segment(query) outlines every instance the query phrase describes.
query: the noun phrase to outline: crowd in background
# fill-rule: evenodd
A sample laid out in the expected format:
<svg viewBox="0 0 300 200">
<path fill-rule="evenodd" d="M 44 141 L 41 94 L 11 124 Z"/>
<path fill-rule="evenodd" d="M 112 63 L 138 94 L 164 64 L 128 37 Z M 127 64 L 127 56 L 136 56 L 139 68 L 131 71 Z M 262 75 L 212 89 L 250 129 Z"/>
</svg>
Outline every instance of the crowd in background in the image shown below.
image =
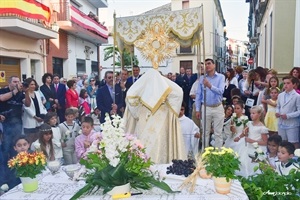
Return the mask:
<svg viewBox="0 0 300 200">
<path fill-rule="evenodd" d="M 125 69 L 115 74 L 111 71 L 106 72 L 103 80 L 93 76 L 74 77 L 69 80 L 50 73 L 45 73 L 42 78 L 42 85 L 38 86 L 36 79 L 28 78 L 21 82 L 19 77 L 15 76 L 10 77 L 7 87 L 0 89 L 0 131 L 1 135 L 0 174 L 0 185 L 7 182 L 12 187 L 18 183 L 10 180 L 11 174 L 6 164 L 9 159 L 16 155 L 20 146 L 26 146 L 22 143 L 28 143 L 28 149 L 35 150 L 39 149 L 46 153 L 48 160 L 58 159 L 65 164 L 75 164 L 82 157 L 96 135 L 89 135 L 91 131 L 100 132 L 100 124 L 104 122 L 105 113 L 123 115 L 126 106 L 125 102 L 126 92 L 141 76 L 139 66 L 133 66 L 131 77 Z M 192 73 L 192 69 L 181 67 L 178 74 L 169 73 L 164 76 L 179 85 L 183 91 L 183 102 L 180 115 L 182 132 L 185 138 L 187 154 L 197 152 L 202 126 L 200 121 L 199 106 L 206 105 L 213 110 L 218 107 L 222 113 L 218 116 L 222 121 L 221 125 L 222 139 L 218 140 L 209 134 L 211 145 L 215 142 L 232 147 L 238 144 L 236 140 L 241 140 L 244 129 L 235 125 L 233 115 L 240 117 L 244 115 L 255 122 L 254 126 L 264 126 L 263 133 L 256 134 L 267 134 L 260 145 L 266 146 L 269 137 L 280 134 L 282 140 L 291 142 L 295 148 L 299 148 L 299 132 L 300 108 L 299 101 L 300 86 L 299 82 L 300 74 L 300 68 L 296 67 L 291 70 L 289 75 L 280 83 L 275 70 L 259 67 L 249 71 L 245 70 L 241 67 L 231 68 L 223 75 L 215 72 L 215 68 L 211 68 L 212 77 L 218 74 L 218 79 L 222 81 L 220 90 L 214 89 L 213 79 L 208 81 L 204 72 L 204 63 L 209 74 L 210 65 L 215 66 L 212 59 L 197 65 L 197 73 Z M 208 92 L 222 91 L 222 103 L 221 108 L 219 97 L 216 103 L 211 104 L 212 99 L 203 100 L 201 95 L 203 86 L 208 87 Z M 218 126 L 208 129 L 208 133 L 216 133 Z M 289 109 L 284 107 L 287 99 L 291 100 Z M 217 125 L 217 119 L 212 118 L 209 124 Z M 196 107 L 195 100 L 201 103 Z M 286 109 L 284 114 L 280 111 Z M 256 112 L 258 117 L 253 116 Z M 237 148 L 236 151 L 243 151 Z M 276 140 L 271 138 L 271 142 Z M 191 142 L 194 137 L 195 141 Z"/>
</svg>

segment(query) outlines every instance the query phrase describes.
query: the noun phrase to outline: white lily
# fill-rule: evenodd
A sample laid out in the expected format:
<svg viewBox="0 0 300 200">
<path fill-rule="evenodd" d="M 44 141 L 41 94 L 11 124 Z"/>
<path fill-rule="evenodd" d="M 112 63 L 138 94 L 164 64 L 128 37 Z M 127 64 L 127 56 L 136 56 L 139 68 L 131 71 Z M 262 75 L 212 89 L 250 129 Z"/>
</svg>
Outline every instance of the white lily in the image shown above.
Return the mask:
<svg viewBox="0 0 300 200">
<path fill-rule="evenodd" d="M 4 192 L 9 190 L 9 186 L 7 184 L 3 184 L 1 187 L 1 190 L 4 191 Z"/>
<path fill-rule="evenodd" d="M 38 143 L 34 143 L 33 145 L 35 148 L 36 149 L 40 149 L 40 144 Z"/>
<path fill-rule="evenodd" d="M 71 132 L 72 131 L 67 130 L 65 133 L 66 136 L 69 136 Z"/>
<path fill-rule="evenodd" d="M 241 119 L 243 120 L 247 120 L 249 118 L 247 116 L 243 115 Z"/>
<path fill-rule="evenodd" d="M 256 149 L 257 154 L 258 153 L 259 154 L 263 153 L 262 149 L 259 147 Z"/>
<path fill-rule="evenodd" d="M 294 152 L 294 154 L 295 156 L 300 157 L 300 149 L 296 149 Z"/>
<path fill-rule="evenodd" d="M 259 147 L 257 142 L 256 142 L 252 143 L 252 144 L 254 148 L 258 148 Z"/>
</svg>

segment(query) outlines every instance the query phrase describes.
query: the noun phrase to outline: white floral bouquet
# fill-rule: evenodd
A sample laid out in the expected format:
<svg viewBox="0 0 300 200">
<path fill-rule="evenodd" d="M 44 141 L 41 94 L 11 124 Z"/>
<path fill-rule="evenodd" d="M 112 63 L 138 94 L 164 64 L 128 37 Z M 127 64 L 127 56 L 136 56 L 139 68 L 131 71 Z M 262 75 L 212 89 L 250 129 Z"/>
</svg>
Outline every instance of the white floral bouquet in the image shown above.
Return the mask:
<svg viewBox="0 0 300 200">
<path fill-rule="evenodd" d="M 63 140 L 65 144 L 71 136 L 72 138 L 72 132 L 68 130 L 65 132 L 65 133 Z"/>
<path fill-rule="evenodd" d="M 247 116 L 243 115 L 239 118 L 237 117 L 236 113 L 233 113 L 232 115 L 232 119 L 236 126 L 239 126 L 243 125 L 245 127 L 249 120 Z"/>
<path fill-rule="evenodd" d="M 134 188 L 149 189 L 153 186 L 158 187 L 168 192 L 173 192 L 167 184 L 156 179 L 149 168 L 152 164 L 151 160 L 145 152 L 146 150 L 140 142 L 133 135 L 125 134 L 123 121 L 119 116 L 115 115 L 110 119 L 109 115 L 106 115 L 105 122 L 101 126 L 102 132 L 101 136 L 94 140 L 87 152 L 86 156 L 80 160 L 80 164 L 84 165 L 89 173 L 86 176 L 86 185 L 75 194 L 71 199 L 78 199 L 81 195 L 96 191 L 101 188 L 104 194 L 111 190 L 113 187 L 123 185 L 129 183 Z"/>
<path fill-rule="evenodd" d="M 261 148 L 258 144 L 259 143 L 256 142 L 252 143 L 252 144 L 255 150 L 254 155 L 249 155 L 249 158 L 250 156 L 253 160 L 253 162 L 264 162 L 268 163 L 267 158 L 266 160 L 266 156 L 265 154 Z"/>
</svg>

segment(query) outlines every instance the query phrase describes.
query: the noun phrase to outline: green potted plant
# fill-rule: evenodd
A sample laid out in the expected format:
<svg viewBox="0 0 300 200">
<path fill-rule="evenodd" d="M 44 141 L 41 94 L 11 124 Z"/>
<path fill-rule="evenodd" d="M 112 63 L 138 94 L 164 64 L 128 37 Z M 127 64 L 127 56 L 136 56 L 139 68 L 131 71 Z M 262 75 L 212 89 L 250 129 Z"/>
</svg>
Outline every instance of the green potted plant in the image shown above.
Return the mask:
<svg viewBox="0 0 300 200">
<path fill-rule="evenodd" d="M 23 191 L 26 192 L 32 192 L 38 189 L 38 180 L 36 179 L 36 175 L 40 174 L 45 168 L 46 163 L 46 159 L 45 155 L 41 152 L 35 152 L 31 153 L 25 152 L 21 152 L 17 154 L 17 156 L 13 158 L 8 161 L 8 167 L 16 170 L 16 177 L 20 177 L 23 187 Z"/>
<path fill-rule="evenodd" d="M 206 170 L 209 175 L 210 173 L 213 177 L 214 182 L 217 193 L 226 194 L 230 192 L 231 180 L 236 178 L 235 173 L 235 171 L 240 169 L 239 164 L 240 166 L 240 162 L 238 158 L 238 155 L 230 148 L 220 147 L 222 148 L 207 147 L 202 155 L 202 160 Z"/>
</svg>

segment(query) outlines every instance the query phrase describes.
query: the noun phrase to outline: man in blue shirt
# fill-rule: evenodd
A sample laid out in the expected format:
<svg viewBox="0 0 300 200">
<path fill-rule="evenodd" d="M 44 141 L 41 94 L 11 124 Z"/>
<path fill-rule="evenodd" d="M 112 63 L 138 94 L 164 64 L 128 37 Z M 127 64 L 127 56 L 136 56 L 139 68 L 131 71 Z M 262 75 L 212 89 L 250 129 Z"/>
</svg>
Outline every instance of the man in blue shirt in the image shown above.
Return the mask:
<svg viewBox="0 0 300 200">
<path fill-rule="evenodd" d="M 202 112 L 202 119 L 204 119 L 203 114 L 203 107 L 206 106 L 206 121 L 202 121 L 202 123 L 206 123 L 205 138 L 205 147 L 209 147 L 209 140 L 212 122 L 213 126 L 215 138 L 215 147 L 222 147 L 223 143 L 222 131 L 224 119 L 224 109 L 222 103 L 223 95 L 225 84 L 225 79 L 224 75 L 220 74 L 215 71 L 215 65 L 212 59 L 209 58 L 205 60 L 205 64 L 206 74 L 200 77 L 199 84 L 196 94 L 196 98 L 195 102 L 196 108 L 196 116 L 199 120 L 201 117 L 201 110 Z M 206 87 L 206 99 L 204 99 L 204 90 Z"/>
</svg>

